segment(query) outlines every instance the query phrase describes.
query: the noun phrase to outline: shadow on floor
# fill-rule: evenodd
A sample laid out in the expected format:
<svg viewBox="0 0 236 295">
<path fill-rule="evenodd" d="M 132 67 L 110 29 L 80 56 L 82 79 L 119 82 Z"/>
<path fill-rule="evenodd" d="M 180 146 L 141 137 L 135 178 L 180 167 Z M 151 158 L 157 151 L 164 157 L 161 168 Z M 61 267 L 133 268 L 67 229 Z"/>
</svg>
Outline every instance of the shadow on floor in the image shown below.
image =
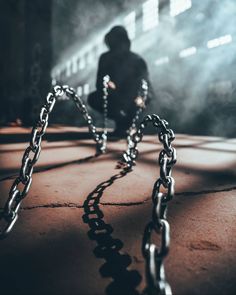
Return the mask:
<svg viewBox="0 0 236 295">
<path fill-rule="evenodd" d="M 55 169 L 62 168 L 69 165 L 76 164 L 80 164 L 85 163 L 93 159 L 97 158 L 102 154 L 96 153 L 97 154 L 93 155 L 83 158 L 65 162 L 56 164 L 49 165 L 45 165 L 40 167 L 36 167 L 34 170 L 34 174 L 44 172 Z M 2 173 L 3 175 L 7 173 L 8 175 L 1 178 L 0 178 L 0 182 L 3 181 L 10 179 L 14 179 L 18 174 L 19 169 L 0 169 L 0 177 L 1 175 Z"/>
<path fill-rule="evenodd" d="M 123 254 L 120 252 L 123 247 L 123 242 L 120 240 L 112 237 L 113 227 L 109 224 L 105 223 L 103 219 L 104 215 L 102 211 L 99 207 L 99 203 L 104 191 L 118 179 L 123 177 L 129 172 L 124 170 L 119 173 L 111 177 L 110 179 L 99 184 L 94 191 L 89 194 L 83 205 L 85 214 L 83 216 L 83 221 L 89 225 L 90 229 L 88 232 L 88 238 L 97 242 L 97 245 L 93 252 L 97 258 L 103 258 L 106 262 L 101 266 L 100 271 L 102 277 L 111 278 L 114 280 L 106 287 L 106 293 L 109 295 L 124 294 L 135 295 L 139 294 L 136 288 L 141 283 L 141 275 L 135 270 L 127 270 L 132 261 L 131 258 L 128 254 Z"/>
<path fill-rule="evenodd" d="M 74 140 L 85 139 L 92 139 L 91 133 L 87 132 L 65 132 L 61 133 L 55 132 L 50 132 L 52 133 L 47 133 L 43 136 L 43 140 L 52 141 Z M 5 134 L 1 134 L 0 140 L 0 144 L 15 143 L 20 143 L 27 142 L 30 140 L 31 132 L 30 130 L 29 133 L 17 133 Z M 99 135 L 102 132 L 98 132 Z"/>
</svg>

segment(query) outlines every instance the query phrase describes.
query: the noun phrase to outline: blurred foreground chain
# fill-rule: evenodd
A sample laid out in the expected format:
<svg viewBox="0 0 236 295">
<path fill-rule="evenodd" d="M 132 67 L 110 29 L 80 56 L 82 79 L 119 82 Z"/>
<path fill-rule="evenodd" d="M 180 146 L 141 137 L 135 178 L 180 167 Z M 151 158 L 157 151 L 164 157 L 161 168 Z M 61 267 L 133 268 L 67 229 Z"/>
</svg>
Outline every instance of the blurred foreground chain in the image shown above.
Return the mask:
<svg viewBox="0 0 236 295">
<path fill-rule="evenodd" d="M 106 144 L 106 138 L 98 135 L 92 119 L 88 112 L 86 107 L 82 101 L 75 92 L 74 89 L 67 86 L 55 86 L 52 91 L 48 93 L 45 104 L 42 107 L 40 112 L 39 119 L 35 126 L 32 129 L 30 144 L 26 149 L 23 155 L 21 168 L 18 176 L 13 183 L 10 189 L 8 199 L 4 207 L 0 212 L 0 220 L 5 223 L 3 230 L 0 229 L 0 239 L 6 237 L 11 231 L 18 217 L 18 212 L 22 201 L 28 193 L 31 186 L 33 169 L 40 156 L 42 138 L 46 131 L 48 124 L 49 115 L 52 111 L 58 97 L 65 95 L 73 99 L 76 105 L 79 109 L 87 122 L 91 133 L 97 145 L 97 152 L 101 153 L 105 152 Z"/>
<path fill-rule="evenodd" d="M 168 122 L 155 115 L 147 115 L 141 123 L 137 132 L 132 135 L 129 142 L 128 150 L 122 155 L 126 164 L 126 169 L 130 170 L 135 163 L 138 153 L 137 144 L 142 140 L 144 129 L 150 121 L 157 130 L 159 140 L 163 145 L 163 149 L 161 150 L 159 155 L 160 175 L 154 185 L 152 195 L 153 208 L 152 215 L 152 220 L 147 225 L 144 232 L 142 247 L 142 252 L 146 262 L 146 275 L 147 287 L 144 293 L 150 295 L 156 294 L 171 295 L 172 293 L 170 286 L 166 280 L 163 262 L 169 251 L 170 239 L 170 227 L 167 219 L 167 205 L 174 195 L 174 178 L 171 176 L 172 168 L 176 162 L 176 150 L 171 145 L 171 143 L 175 138 L 174 132 L 168 128 Z M 153 231 L 157 233 L 161 241 L 158 247 L 152 240 Z"/>
<path fill-rule="evenodd" d="M 133 134 L 137 131 L 137 123 L 141 114 L 145 108 L 146 107 L 146 103 L 148 92 L 148 84 L 146 80 L 142 79 L 141 84 L 141 88 L 138 95 L 135 100 L 135 103 L 138 108 L 132 121 L 132 123 L 128 131 L 127 141 L 128 147 L 130 142 L 132 140 L 131 138 Z"/>
<path fill-rule="evenodd" d="M 111 82 L 110 77 L 111 76 L 107 75 L 103 77 L 103 132 L 101 136 L 102 140 L 102 145 L 100 149 L 104 152 L 106 151 L 107 139 L 107 116 L 108 108 L 107 110 L 108 104 L 108 93 L 109 83 Z"/>
</svg>

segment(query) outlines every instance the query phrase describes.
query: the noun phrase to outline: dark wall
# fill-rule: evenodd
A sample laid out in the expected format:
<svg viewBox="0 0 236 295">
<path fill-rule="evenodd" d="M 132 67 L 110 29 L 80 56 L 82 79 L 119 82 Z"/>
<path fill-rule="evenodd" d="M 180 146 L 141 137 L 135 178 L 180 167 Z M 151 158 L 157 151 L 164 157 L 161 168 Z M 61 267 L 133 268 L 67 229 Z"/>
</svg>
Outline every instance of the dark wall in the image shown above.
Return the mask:
<svg viewBox="0 0 236 295">
<path fill-rule="evenodd" d="M 38 0 L 34 1 L 27 0 L 25 8 L 25 49 L 25 100 L 24 102 L 25 106 L 31 110 L 31 116 L 29 117 L 26 111 L 24 118 L 31 121 L 38 115 L 38 110 L 42 103 L 48 91 L 50 90 L 51 82 L 50 74 L 52 57 L 51 52 L 51 1 L 42 1 Z"/>
<path fill-rule="evenodd" d="M 2 124 L 14 121 L 18 118 L 30 125 L 35 119 L 35 110 L 49 90 L 51 82 L 50 76 L 51 62 L 51 0 L 44 1 L 36 0 L 32 1 L 28 0 L 5 0 L 0 2 L 1 16 L 1 28 L 2 32 L 1 53 L 2 60 L 1 87 L 1 97 L 2 105 L 0 113 L 0 121 Z"/>
<path fill-rule="evenodd" d="M 1 56 L 2 60 L 1 73 L 1 98 L 2 102 L 1 113 L 1 121 L 11 120 L 15 118 L 15 113 L 19 106 L 19 103 L 23 96 L 24 74 L 24 42 L 25 28 L 24 17 L 25 11 L 24 7 L 25 3 L 24 1 L 0 1 L 1 15 L 1 34 L 2 38 L 1 47 Z"/>
</svg>

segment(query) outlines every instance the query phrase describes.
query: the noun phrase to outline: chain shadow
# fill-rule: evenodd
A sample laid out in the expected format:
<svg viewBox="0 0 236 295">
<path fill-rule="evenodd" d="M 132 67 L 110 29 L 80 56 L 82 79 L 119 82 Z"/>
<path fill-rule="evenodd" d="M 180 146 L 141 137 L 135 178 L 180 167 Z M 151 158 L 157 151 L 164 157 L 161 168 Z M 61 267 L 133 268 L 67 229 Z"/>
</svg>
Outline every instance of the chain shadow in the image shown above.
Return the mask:
<svg viewBox="0 0 236 295">
<path fill-rule="evenodd" d="M 70 140 L 85 140 L 92 139 L 91 133 L 87 131 L 86 132 L 72 131 L 66 131 L 62 132 L 54 132 L 46 133 L 43 137 L 43 139 L 49 142 L 67 141 Z M 1 133 L 0 142 L 0 144 L 21 143 L 28 142 L 30 139 L 30 132 L 31 128 L 24 133 Z M 98 131 L 97 133 L 101 136 L 102 132 Z"/>
<path fill-rule="evenodd" d="M 101 155 L 100 153 L 96 153 L 96 154 L 79 159 L 74 160 L 56 164 L 40 166 L 35 168 L 33 174 L 41 173 L 44 172 L 48 171 L 65 167 L 70 165 L 77 164 L 82 164 L 99 157 Z M 0 169 L 0 176 L 1 177 L 1 174 L 7 173 L 10 175 L 4 176 L 1 178 L 0 179 L 0 182 L 7 180 L 16 178 L 18 175 L 18 173 L 19 169 Z"/>
<path fill-rule="evenodd" d="M 112 185 L 116 180 L 125 176 L 130 171 L 122 170 L 122 171 L 113 176 L 108 180 L 101 183 L 88 195 L 83 205 L 84 210 L 83 221 L 89 225 L 90 229 L 88 232 L 88 237 L 92 240 L 97 242 L 97 245 L 93 251 L 96 257 L 105 259 L 106 262 L 101 266 L 100 271 L 103 278 L 111 278 L 114 280 L 106 287 L 106 295 L 112 295 L 121 294 L 138 295 L 139 293 L 135 288 L 141 283 L 141 276 L 137 270 L 127 270 L 132 261 L 131 258 L 128 254 L 122 254 L 121 250 L 123 247 L 123 243 L 121 240 L 117 239 L 112 236 L 113 230 L 112 226 L 103 220 L 104 216 L 103 212 L 99 207 L 100 199 L 101 199 L 106 188 Z"/>
</svg>

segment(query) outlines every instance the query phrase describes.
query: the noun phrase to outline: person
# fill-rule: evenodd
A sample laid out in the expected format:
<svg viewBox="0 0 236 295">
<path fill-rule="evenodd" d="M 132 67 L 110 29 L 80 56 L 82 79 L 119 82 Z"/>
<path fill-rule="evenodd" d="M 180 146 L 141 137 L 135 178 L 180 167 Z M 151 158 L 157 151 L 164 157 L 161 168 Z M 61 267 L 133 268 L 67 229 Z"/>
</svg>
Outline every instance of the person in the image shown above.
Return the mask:
<svg viewBox="0 0 236 295">
<path fill-rule="evenodd" d="M 88 99 L 88 104 L 94 109 L 101 113 L 103 112 L 103 77 L 108 74 L 110 78 L 108 93 L 108 111 L 107 116 L 115 121 L 116 127 L 113 135 L 123 136 L 126 134 L 126 130 L 130 127 L 134 116 L 138 107 L 135 100 L 138 96 L 141 87 L 142 79 L 146 80 L 149 84 L 148 70 L 147 65 L 143 58 L 130 50 L 131 43 L 126 30 L 123 26 L 114 26 L 105 36 L 105 43 L 109 50 L 101 55 L 99 60 L 97 74 L 96 87 L 96 91 L 89 94 Z"/>
</svg>

